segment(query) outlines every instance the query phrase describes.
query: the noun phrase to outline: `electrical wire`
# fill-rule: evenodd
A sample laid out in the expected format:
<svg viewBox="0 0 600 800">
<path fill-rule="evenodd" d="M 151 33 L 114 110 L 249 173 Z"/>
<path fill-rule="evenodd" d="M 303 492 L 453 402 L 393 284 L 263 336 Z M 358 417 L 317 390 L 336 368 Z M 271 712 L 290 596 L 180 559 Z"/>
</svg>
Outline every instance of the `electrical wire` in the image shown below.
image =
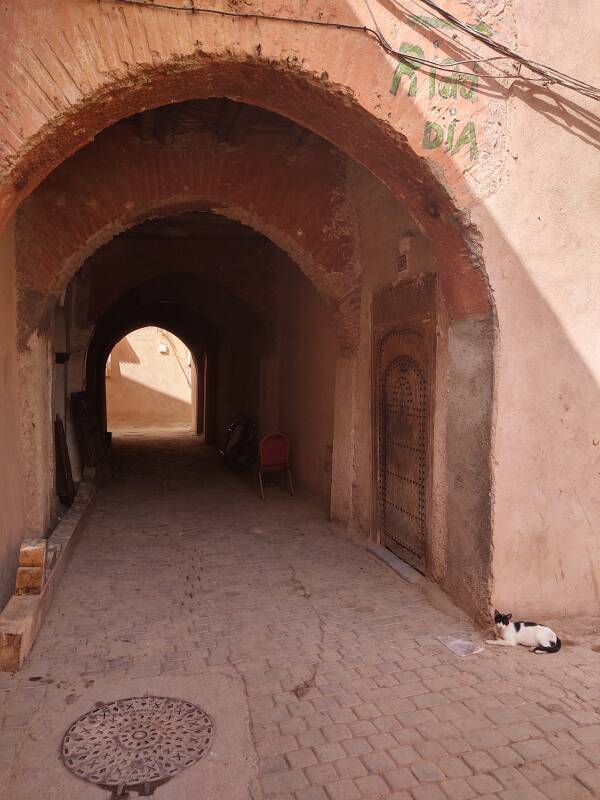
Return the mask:
<svg viewBox="0 0 600 800">
<path fill-rule="evenodd" d="M 364 33 L 374 38 L 380 47 L 391 56 L 412 68 L 416 65 L 429 67 L 438 72 L 457 73 L 457 67 L 468 64 L 490 63 L 503 60 L 509 60 L 517 63 L 519 68 L 514 72 L 485 73 L 458 71 L 459 78 L 472 78 L 498 80 L 517 80 L 529 83 L 557 84 L 596 100 L 600 100 L 600 89 L 550 67 L 528 59 L 467 25 L 439 6 L 432 0 L 416 0 L 456 27 L 500 54 L 494 57 L 459 60 L 443 64 L 417 55 L 403 53 L 392 47 L 381 31 L 367 0 L 365 4 L 373 22 L 374 27 L 349 23 L 301 18 L 246 12 L 229 11 L 196 6 L 194 0 L 190 0 L 190 6 L 175 6 L 165 2 L 148 2 L 148 0 L 99 0 L 105 2 L 186 13 L 211 15 L 223 17 L 295 24 Z M 536 77 L 521 75 L 521 67 L 529 69 Z"/>
<path fill-rule="evenodd" d="M 578 92 L 594 99 L 600 99 L 600 89 L 539 62 L 530 60 L 504 45 L 494 40 L 487 35 L 467 25 L 440 6 L 433 0 L 415 0 L 421 5 L 430 9 L 457 28 L 499 53 L 504 57 L 512 60 L 541 76 L 542 80 L 546 80 L 550 83 L 556 83 Z M 524 79 L 522 76 L 518 75 L 519 78 Z"/>
<path fill-rule="evenodd" d="M 442 65 L 438 62 L 407 54 L 400 54 L 399 51 L 395 51 L 383 34 L 368 0 L 363 1 L 373 21 L 378 36 L 384 44 L 387 52 L 393 53 L 402 57 L 402 60 L 406 61 L 410 64 L 411 61 L 430 66 L 435 69 L 454 72 L 454 67 L 466 64 L 477 64 L 501 60 L 506 60 L 507 56 L 502 55 L 485 58 L 477 57 L 471 59 L 451 60 L 445 61 Z M 480 73 L 466 73 L 462 70 L 460 74 L 469 77 L 514 77 L 505 75 L 491 76 L 485 76 Z"/>
</svg>

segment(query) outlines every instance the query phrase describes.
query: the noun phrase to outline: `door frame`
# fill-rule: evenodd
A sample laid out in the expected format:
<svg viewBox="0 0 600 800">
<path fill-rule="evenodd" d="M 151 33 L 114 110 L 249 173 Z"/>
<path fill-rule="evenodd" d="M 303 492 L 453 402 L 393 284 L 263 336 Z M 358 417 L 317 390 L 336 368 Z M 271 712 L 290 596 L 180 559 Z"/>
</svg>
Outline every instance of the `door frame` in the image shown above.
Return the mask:
<svg viewBox="0 0 600 800">
<path fill-rule="evenodd" d="M 434 436 L 436 371 L 437 313 L 437 276 L 433 273 L 397 284 L 383 287 L 373 293 L 371 307 L 371 361 L 372 497 L 372 528 L 377 544 L 385 547 L 383 533 L 380 527 L 379 502 L 379 420 L 380 406 L 379 402 L 381 347 L 386 338 L 393 333 L 413 332 L 423 337 L 425 351 L 429 356 L 426 387 L 427 421 L 425 464 L 425 515 L 424 574 L 429 576 L 431 569 L 433 502 Z"/>
</svg>

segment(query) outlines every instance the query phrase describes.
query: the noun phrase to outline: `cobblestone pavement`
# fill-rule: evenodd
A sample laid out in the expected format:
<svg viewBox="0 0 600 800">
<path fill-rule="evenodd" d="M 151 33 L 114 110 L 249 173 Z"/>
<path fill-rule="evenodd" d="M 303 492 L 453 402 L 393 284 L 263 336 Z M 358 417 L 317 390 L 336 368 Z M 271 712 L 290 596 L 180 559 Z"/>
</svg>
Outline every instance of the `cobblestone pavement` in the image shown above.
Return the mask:
<svg viewBox="0 0 600 800">
<path fill-rule="evenodd" d="M 559 655 L 534 656 L 525 649 L 492 648 L 462 659 L 449 651 L 434 637 L 449 633 L 480 639 L 484 634 L 466 621 L 431 604 L 418 586 L 411 585 L 334 531 L 314 504 L 271 488 L 263 504 L 240 477 L 224 474 L 192 435 L 172 433 L 153 440 L 132 435 L 115 440 L 115 481 L 99 492 L 97 505 L 44 628 L 21 673 L 0 676 L 2 733 L 0 752 L 8 798 L 26 798 L 18 789 L 28 766 L 19 757 L 36 719 L 50 699 L 68 704 L 76 681 L 140 681 L 158 676 L 183 677 L 198 685 L 215 670 L 227 670 L 243 689 L 258 772 L 242 796 L 273 800 L 469 800 L 567 800 L 600 796 L 600 655 L 587 645 L 565 646 Z M 178 778 L 157 790 L 156 798 L 169 798 Z M 205 761 L 195 765 L 200 799 Z M 37 798 L 49 797 L 40 785 Z"/>
</svg>

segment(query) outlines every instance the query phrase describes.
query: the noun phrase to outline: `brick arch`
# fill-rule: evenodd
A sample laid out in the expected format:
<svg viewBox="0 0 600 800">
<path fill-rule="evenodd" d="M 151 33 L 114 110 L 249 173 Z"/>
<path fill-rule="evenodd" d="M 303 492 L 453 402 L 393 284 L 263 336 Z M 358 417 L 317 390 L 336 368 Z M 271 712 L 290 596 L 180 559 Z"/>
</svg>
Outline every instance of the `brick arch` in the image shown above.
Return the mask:
<svg viewBox="0 0 600 800">
<path fill-rule="evenodd" d="M 430 244 L 445 302 L 444 321 L 452 335 L 452 352 L 442 379 L 447 382 L 446 437 L 439 447 L 449 458 L 440 462 L 441 475 L 448 475 L 448 508 L 439 505 L 458 546 L 444 581 L 470 608 L 485 609 L 489 592 L 491 553 L 491 472 L 490 443 L 492 434 L 494 341 L 493 309 L 477 232 L 468 222 L 469 195 L 463 176 L 441 147 L 420 157 L 425 116 L 417 101 L 407 94 L 390 99 L 389 84 L 394 65 L 365 35 L 341 44 L 337 31 L 270 23 L 244 24 L 219 18 L 117 7 L 81 4 L 82 9 L 73 12 L 69 29 L 45 32 L 33 45 L 33 86 L 10 64 L 11 49 L 0 55 L 11 82 L 1 113 L 10 107 L 11 119 L 0 131 L 0 140 L 5 143 L 4 182 L 0 187 L 0 223 L 57 167 L 95 138 L 102 139 L 117 120 L 144 110 L 191 99 L 224 97 L 271 110 L 315 132 L 374 175 L 402 203 Z M 336 245 L 315 259 L 313 281 L 327 301 L 350 310 L 341 319 L 356 319 L 357 290 L 343 282 L 346 265 L 336 240 L 340 221 L 323 213 L 310 234 L 316 249 L 309 249 L 293 219 L 278 227 L 280 207 L 258 217 L 255 199 L 247 197 L 245 206 L 226 199 L 218 211 L 263 227 L 273 241 L 278 232 L 283 249 L 298 248 L 302 254 L 294 258 L 306 272 L 320 244 Z M 368 496 L 348 466 L 354 463 L 357 421 L 367 424 L 365 399 L 368 377 L 359 387 L 356 368 L 359 357 L 340 359 L 335 373 L 341 400 L 335 435 L 335 515 L 349 523 Z M 50 293 L 56 290 L 67 274 L 46 271 L 46 283 L 25 287 L 20 302 L 31 303 L 37 314 Z M 163 205 L 152 205 L 144 213 L 168 213 L 167 200 L 182 209 L 189 200 L 219 204 L 203 190 L 199 195 L 162 196 Z M 74 236 L 72 227 L 61 229 L 54 218 L 45 223 L 53 249 Z M 354 0 L 339 0 L 334 17 L 355 20 L 354 6 L 366 15 L 365 7 Z M 457 566 L 465 543 L 473 564 L 466 576 Z M 120 218 L 115 214 L 96 235 L 113 236 Z M 265 0 L 263 13 L 280 11 L 281 3 Z M 92 204 L 76 215 L 81 224 L 95 212 Z M 394 36 L 405 39 L 418 33 L 402 34 L 397 25 Z M 110 170 L 102 176 L 102 183 L 110 183 Z M 86 242 L 90 253 L 95 247 L 93 237 Z M 273 158 L 265 174 L 272 174 Z"/>
<path fill-rule="evenodd" d="M 268 22 L 244 22 L 212 16 L 186 14 L 135 7 L 109 7 L 100 5 L 84 11 L 71 27 L 49 32 L 47 38 L 32 45 L 33 53 L 22 70 L 8 62 L 6 68 L 12 82 L 8 90 L 12 116 L 4 125 L 2 162 L 6 179 L 0 191 L 0 213 L 5 219 L 51 170 L 116 120 L 147 108 L 194 98 L 222 96 L 269 108 L 322 135 L 379 178 L 409 209 L 429 237 L 438 263 L 450 315 L 454 318 L 488 314 L 491 308 L 487 282 L 467 219 L 458 213 L 448 190 L 460 184 L 447 155 L 435 153 L 435 176 L 428 161 L 415 155 L 423 130 L 423 115 L 410 97 L 395 100 L 393 127 L 390 123 L 390 99 L 364 81 L 366 76 L 389 74 L 393 66 L 370 37 L 354 33 L 342 43 L 337 30 Z M 361 23 L 365 8 L 357 14 L 349 2 L 339 4 L 335 18 Z M 265 3 L 264 13 L 278 10 Z"/>
<path fill-rule="evenodd" d="M 163 328 L 181 340 L 191 353 L 197 368 L 206 352 L 210 352 L 215 343 L 210 326 L 199 326 L 197 316 L 195 314 L 196 331 L 192 330 L 190 323 L 191 312 L 184 306 L 174 306 L 166 311 L 158 304 L 142 307 L 128 317 L 120 326 L 115 322 L 113 329 L 102 328 L 92 337 L 86 358 L 86 390 L 97 393 L 103 376 L 107 358 L 119 341 L 131 333 L 144 327 L 154 326 Z M 106 423 L 105 413 L 102 421 Z"/>
<path fill-rule="evenodd" d="M 342 346 L 351 346 L 355 327 L 352 317 L 356 310 L 359 270 L 343 195 L 344 157 L 320 141 L 305 149 L 302 157 L 289 157 L 283 144 L 265 149 L 263 139 L 249 137 L 237 148 L 225 147 L 214 141 L 188 141 L 168 147 L 149 146 L 140 141 L 131 126 L 115 126 L 63 164 L 21 205 L 18 217 L 18 280 L 22 344 L 33 330 L 44 325 L 49 298 L 57 297 L 89 256 L 120 233 L 149 218 L 175 214 L 191 210 L 209 210 L 247 224 L 279 247 L 302 269 L 330 309 Z"/>
</svg>

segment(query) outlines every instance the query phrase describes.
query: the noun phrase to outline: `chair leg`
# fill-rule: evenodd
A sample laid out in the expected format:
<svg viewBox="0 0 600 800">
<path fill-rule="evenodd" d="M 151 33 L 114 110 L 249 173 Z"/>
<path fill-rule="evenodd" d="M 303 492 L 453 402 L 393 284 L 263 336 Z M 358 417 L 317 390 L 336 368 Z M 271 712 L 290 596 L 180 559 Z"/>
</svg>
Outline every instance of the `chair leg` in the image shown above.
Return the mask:
<svg viewBox="0 0 600 800">
<path fill-rule="evenodd" d="M 289 466 L 287 469 L 287 473 L 289 485 L 289 488 L 290 494 L 294 495 L 295 493 L 290 469 Z"/>
<path fill-rule="evenodd" d="M 262 473 L 259 466 L 258 471 L 258 479 L 259 483 L 260 493 L 262 500 L 265 500 L 264 489 L 262 477 Z"/>
</svg>

